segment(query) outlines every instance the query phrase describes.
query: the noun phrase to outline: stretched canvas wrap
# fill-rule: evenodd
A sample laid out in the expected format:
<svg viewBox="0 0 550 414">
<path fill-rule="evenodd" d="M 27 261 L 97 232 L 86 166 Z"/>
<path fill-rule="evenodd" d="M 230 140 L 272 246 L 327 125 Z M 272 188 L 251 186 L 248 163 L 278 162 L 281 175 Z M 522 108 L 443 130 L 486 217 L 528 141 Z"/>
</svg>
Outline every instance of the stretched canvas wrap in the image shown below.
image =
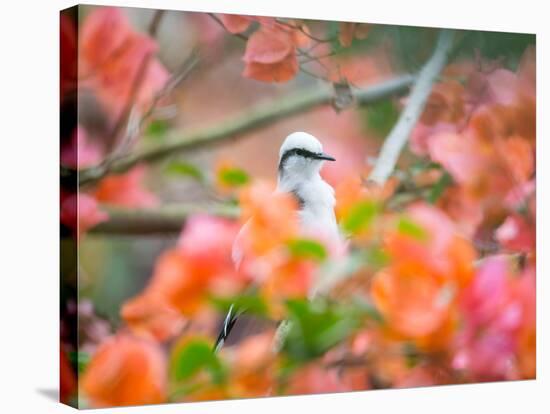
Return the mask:
<svg viewBox="0 0 550 414">
<path fill-rule="evenodd" d="M 534 35 L 272 17 L 78 5 L 60 13 L 60 73 L 61 401 L 76 407 L 88 408 L 264 397 L 530 379 L 536 377 L 535 252 L 536 52 Z"/>
</svg>

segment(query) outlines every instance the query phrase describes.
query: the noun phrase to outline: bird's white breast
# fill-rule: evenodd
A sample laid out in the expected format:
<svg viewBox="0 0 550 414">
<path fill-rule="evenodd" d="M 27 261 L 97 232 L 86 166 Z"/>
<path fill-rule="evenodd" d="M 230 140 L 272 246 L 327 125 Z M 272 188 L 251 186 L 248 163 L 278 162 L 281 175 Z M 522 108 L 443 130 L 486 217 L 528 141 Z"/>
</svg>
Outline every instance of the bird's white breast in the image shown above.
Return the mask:
<svg viewBox="0 0 550 414">
<path fill-rule="evenodd" d="M 302 231 L 305 235 L 318 236 L 336 241 L 340 238 L 335 216 L 334 211 L 335 200 L 333 188 L 318 175 L 315 175 L 307 180 L 299 182 L 292 180 L 285 180 L 279 183 L 278 191 L 290 192 L 295 194 L 301 200 L 301 207 L 299 213 L 299 217 Z"/>
</svg>

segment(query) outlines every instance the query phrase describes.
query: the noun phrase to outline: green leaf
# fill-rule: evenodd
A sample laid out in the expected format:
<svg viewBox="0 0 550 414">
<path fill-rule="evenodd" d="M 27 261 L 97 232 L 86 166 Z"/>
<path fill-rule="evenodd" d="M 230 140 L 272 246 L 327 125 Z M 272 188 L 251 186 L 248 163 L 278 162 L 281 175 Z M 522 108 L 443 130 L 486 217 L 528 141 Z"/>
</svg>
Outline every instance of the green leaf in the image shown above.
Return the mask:
<svg viewBox="0 0 550 414">
<path fill-rule="evenodd" d="M 380 207 L 378 203 L 370 201 L 364 201 L 366 202 L 361 202 L 355 205 L 348 214 L 342 221 L 342 227 L 345 233 L 355 234 L 365 230 L 370 226 L 380 211 Z"/>
<path fill-rule="evenodd" d="M 287 246 L 290 252 L 294 257 L 301 258 L 312 259 L 318 261 L 324 260 L 327 256 L 327 252 L 325 246 L 318 242 L 314 240 L 308 239 L 294 239 L 288 242 Z"/>
<path fill-rule="evenodd" d="M 204 370 L 208 372 L 213 382 L 217 384 L 222 383 L 225 379 L 225 370 L 221 362 L 212 350 L 212 344 L 202 339 L 194 339 L 181 348 L 176 350 L 172 356 L 171 366 L 170 366 L 172 377 L 177 381 L 190 381 L 195 375 Z"/>
<path fill-rule="evenodd" d="M 350 308 L 338 305 L 329 305 L 326 301 L 289 300 L 286 305 L 289 315 L 290 328 L 284 344 L 283 349 L 289 359 L 296 361 L 306 361 L 317 358 L 349 336 L 360 324 L 359 315 Z"/>
<path fill-rule="evenodd" d="M 399 233 L 412 237 L 418 240 L 426 240 L 428 236 L 424 228 L 419 225 L 413 221 L 406 217 L 402 216 L 399 220 L 397 224 L 397 229 Z"/>
<path fill-rule="evenodd" d="M 389 133 L 399 117 L 399 112 L 392 100 L 383 100 L 368 106 L 366 110 L 366 117 L 367 127 L 381 136 L 385 136 Z"/>
<path fill-rule="evenodd" d="M 204 176 L 202 172 L 199 168 L 194 165 L 179 161 L 177 162 L 173 162 L 169 164 L 166 170 L 169 174 L 181 176 L 186 176 L 194 179 L 198 181 L 204 181 Z"/>
<path fill-rule="evenodd" d="M 237 296 L 227 297 L 212 297 L 211 301 L 216 308 L 223 313 L 227 313 L 231 305 L 233 305 L 235 309 L 244 311 L 248 314 L 252 314 L 260 316 L 266 316 L 268 309 L 264 300 L 256 294 L 242 294 Z"/>
<path fill-rule="evenodd" d="M 238 187 L 242 186 L 246 184 L 250 181 L 250 177 L 244 170 L 237 168 L 225 168 L 220 171 L 218 175 L 219 180 L 224 184 L 230 187 Z"/>
<path fill-rule="evenodd" d="M 434 204 L 440 197 L 448 186 L 452 184 L 453 182 L 452 178 L 448 172 L 444 172 L 440 178 L 431 188 L 426 198 L 429 203 Z"/>
<path fill-rule="evenodd" d="M 368 298 L 363 295 L 358 295 L 352 298 L 353 304 L 356 308 L 359 313 L 378 323 L 383 323 L 384 321 L 382 315 L 375 306 Z"/>
<path fill-rule="evenodd" d="M 79 351 L 77 352 L 73 351 L 68 354 L 69 358 L 70 361 L 72 365 L 77 367 L 79 373 L 80 373 L 84 372 L 91 358 L 90 354 L 86 352 Z"/>
<path fill-rule="evenodd" d="M 420 358 L 419 353 L 417 349 L 413 343 L 408 342 L 403 345 L 403 347 L 402 352 L 405 357 L 406 363 L 409 368 L 414 368 L 420 362 Z"/>
<path fill-rule="evenodd" d="M 364 256 L 367 265 L 374 269 L 379 269 L 387 265 L 390 259 L 388 254 L 382 248 L 378 247 L 371 247 L 365 251 Z"/>
<path fill-rule="evenodd" d="M 148 126 L 145 135 L 149 137 L 158 139 L 164 137 L 169 129 L 169 125 L 166 121 L 162 120 L 153 120 Z"/>
</svg>

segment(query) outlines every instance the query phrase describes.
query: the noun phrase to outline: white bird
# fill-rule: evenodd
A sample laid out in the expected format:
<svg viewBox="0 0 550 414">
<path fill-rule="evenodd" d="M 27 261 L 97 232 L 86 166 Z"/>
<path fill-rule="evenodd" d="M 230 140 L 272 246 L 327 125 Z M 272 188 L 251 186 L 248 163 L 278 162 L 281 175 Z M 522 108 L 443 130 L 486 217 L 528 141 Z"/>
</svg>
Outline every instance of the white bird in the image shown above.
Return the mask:
<svg viewBox="0 0 550 414">
<path fill-rule="evenodd" d="M 278 167 L 278 183 L 276 191 L 293 194 L 299 205 L 298 214 L 301 234 L 318 237 L 330 243 L 339 243 L 341 239 L 334 211 L 335 200 L 333 188 L 319 176 L 324 161 L 336 161 L 333 157 L 323 152 L 322 143 L 312 135 L 304 132 L 295 132 L 287 136 L 280 149 Z M 237 309 L 232 305 L 229 310 L 213 349 L 217 352 L 223 345 L 238 317 L 243 310 Z M 233 249 L 233 260 L 238 268 L 242 258 L 242 252 L 239 246 L 239 239 L 246 230 L 247 225 L 245 224 L 236 239 Z"/>
</svg>

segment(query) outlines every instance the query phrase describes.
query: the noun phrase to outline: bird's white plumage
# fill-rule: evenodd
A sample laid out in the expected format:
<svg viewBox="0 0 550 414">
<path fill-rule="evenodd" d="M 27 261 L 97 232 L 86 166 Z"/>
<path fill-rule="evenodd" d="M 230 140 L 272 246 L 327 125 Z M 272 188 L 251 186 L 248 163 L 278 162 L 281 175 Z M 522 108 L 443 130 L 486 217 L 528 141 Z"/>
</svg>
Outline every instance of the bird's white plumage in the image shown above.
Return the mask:
<svg viewBox="0 0 550 414">
<path fill-rule="evenodd" d="M 294 193 L 301 199 L 302 205 L 299 214 L 303 233 L 323 237 L 331 241 L 340 239 L 338 228 L 334 212 L 335 199 L 333 188 L 321 178 L 320 171 L 324 161 L 319 159 L 313 159 L 295 155 L 286 160 L 283 170 L 279 172 L 277 191 Z M 296 132 L 289 135 L 282 144 L 279 155 L 279 163 L 285 153 L 294 149 L 303 149 L 315 153 L 323 153 L 323 147 L 320 141 L 312 135 L 304 132 Z"/>
</svg>

